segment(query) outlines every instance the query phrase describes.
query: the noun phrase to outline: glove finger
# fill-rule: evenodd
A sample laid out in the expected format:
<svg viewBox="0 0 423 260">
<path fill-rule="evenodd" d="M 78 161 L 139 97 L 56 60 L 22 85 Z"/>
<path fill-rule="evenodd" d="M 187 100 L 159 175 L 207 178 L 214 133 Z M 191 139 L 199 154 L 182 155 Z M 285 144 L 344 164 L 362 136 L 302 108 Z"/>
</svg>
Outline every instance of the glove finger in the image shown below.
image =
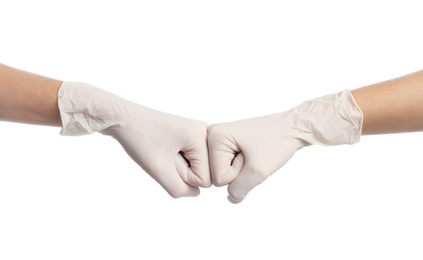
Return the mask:
<svg viewBox="0 0 423 260">
<path fill-rule="evenodd" d="M 262 171 L 254 167 L 248 166 L 244 166 L 237 178 L 229 184 L 228 189 L 228 200 L 232 203 L 236 204 L 241 202 L 253 188 L 267 179 L 270 174 Z"/>
<path fill-rule="evenodd" d="M 243 167 L 245 159 L 243 153 L 238 153 L 232 161 L 231 165 L 226 172 L 221 177 L 219 181 L 219 183 L 221 186 L 226 185 L 234 181 L 240 173 Z"/>
<path fill-rule="evenodd" d="M 208 144 L 210 165 L 211 175 L 212 181 L 215 186 L 220 186 L 227 185 L 233 177 L 238 175 L 239 171 L 237 171 L 240 163 L 243 158 L 242 154 L 239 158 L 237 158 L 240 153 L 240 150 L 236 143 L 232 138 L 231 135 L 227 134 L 224 126 L 220 125 L 213 125 L 208 128 Z M 234 162 L 236 162 L 237 167 L 233 169 L 232 168 Z"/>
<path fill-rule="evenodd" d="M 209 162 L 207 143 L 207 135 L 206 128 L 204 128 L 200 131 L 196 131 L 194 135 L 191 135 L 191 138 L 187 144 L 183 147 L 177 157 L 177 161 L 178 169 L 182 171 L 183 175 L 181 176 L 187 183 L 201 187 L 211 187 L 211 180 Z M 183 168 L 180 163 L 181 161 L 179 157 L 185 158 L 188 162 L 188 168 L 186 172 Z M 183 178 L 187 176 L 190 178 Z"/>
<path fill-rule="evenodd" d="M 180 154 L 179 153 L 176 157 L 175 162 L 175 166 L 178 173 L 184 182 L 190 185 L 200 187 L 208 187 L 211 185 L 210 176 L 208 178 L 209 180 L 207 184 L 206 182 L 205 184 L 203 179 L 193 172 L 187 159 L 185 158 Z M 208 184 L 208 186 L 204 185 Z"/>
<path fill-rule="evenodd" d="M 161 167 L 152 171 L 150 175 L 168 192 L 170 196 L 174 198 L 185 197 L 192 197 L 199 196 L 200 192 L 199 188 L 189 185 L 183 181 L 178 172 L 174 163 L 165 167 Z"/>
</svg>

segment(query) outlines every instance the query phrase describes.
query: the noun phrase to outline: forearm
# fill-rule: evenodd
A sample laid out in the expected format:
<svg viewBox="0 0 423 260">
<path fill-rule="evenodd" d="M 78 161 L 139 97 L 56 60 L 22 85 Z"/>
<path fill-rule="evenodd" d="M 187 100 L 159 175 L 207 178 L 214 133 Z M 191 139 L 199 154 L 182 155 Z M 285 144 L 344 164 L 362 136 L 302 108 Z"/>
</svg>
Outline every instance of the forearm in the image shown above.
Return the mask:
<svg viewBox="0 0 423 260">
<path fill-rule="evenodd" d="M 56 126 L 61 126 L 61 122 L 60 115 L 57 103 L 57 94 L 62 82 L 61 81 L 49 78 L 23 71 L 0 64 L 0 120 L 22 123 L 43 125 Z"/>
<path fill-rule="evenodd" d="M 351 92 L 363 113 L 363 122 L 362 135 L 374 134 L 395 133 L 407 132 L 423 131 L 423 70 L 394 79 L 353 90 Z"/>
</svg>

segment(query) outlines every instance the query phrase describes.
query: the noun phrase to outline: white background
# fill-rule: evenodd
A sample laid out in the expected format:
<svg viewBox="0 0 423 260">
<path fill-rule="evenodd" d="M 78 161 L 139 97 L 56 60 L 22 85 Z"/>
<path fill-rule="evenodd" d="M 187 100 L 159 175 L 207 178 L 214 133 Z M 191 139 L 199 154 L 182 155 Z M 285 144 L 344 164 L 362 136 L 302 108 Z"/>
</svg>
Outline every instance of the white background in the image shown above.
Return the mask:
<svg viewBox="0 0 423 260">
<path fill-rule="evenodd" d="M 204 189 L 198 198 L 173 199 L 126 155 L 117 142 L 99 134 L 80 137 L 60 137 L 58 128 L 0 122 L 0 259 L 327 259 L 423 259 L 423 216 L 422 133 L 375 136 L 365 136 L 355 146 L 311 147 L 299 151 L 288 164 L 251 192 L 244 202 L 235 206 L 226 200 L 226 187 Z M 284 111 L 308 99 L 397 77 L 423 68 L 422 33 L 423 18 L 419 1 L 295 1 L 295 5 L 286 1 L 10 1 L 0 2 L 0 62 L 18 68 L 62 80 L 87 82 L 149 107 L 186 117 L 204 120 L 211 124 Z"/>
</svg>

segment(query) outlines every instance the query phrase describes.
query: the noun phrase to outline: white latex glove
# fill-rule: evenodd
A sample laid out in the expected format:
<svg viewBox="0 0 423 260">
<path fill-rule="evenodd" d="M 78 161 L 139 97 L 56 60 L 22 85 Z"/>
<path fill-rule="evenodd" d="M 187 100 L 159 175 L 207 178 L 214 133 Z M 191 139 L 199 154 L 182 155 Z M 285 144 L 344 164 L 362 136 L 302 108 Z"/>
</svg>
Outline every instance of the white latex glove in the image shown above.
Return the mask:
<svg viewBox="0 0 423 260">
<path fill-rule="evenodd" d="M 184 118 L 157 111 L 129 101 L 111 93 L 84 83 L 64 82 L 58 93 L 58 103 L 63 127 L 60 135 L 70 135 L 74 136 L 88 134 L 96 132 L 111 136 L 119 142 L 131 158 L 156 180 L 172 197 L 197 196 L 200 192 L 199 187 L 207 187 L 211 186 L 207 146 L 207 124 L 203 122 Z"/>
<path fill-rule="evenodd" d="M 316 144 L 325 145 L 353 144 L 360 141 L 362 125 L 362 114 L 349 90 L 307 101 L 289 111 L 266 116 L 213 125 L 208 128 L 208 140 L 210 164 L 213 184 L 217 186 L 228 185 L 228 200 L 233 203 L 240 203 L 252 189 L 278 170 L 292 157 L 295 152 L 306 146 Z"/>
</svg>

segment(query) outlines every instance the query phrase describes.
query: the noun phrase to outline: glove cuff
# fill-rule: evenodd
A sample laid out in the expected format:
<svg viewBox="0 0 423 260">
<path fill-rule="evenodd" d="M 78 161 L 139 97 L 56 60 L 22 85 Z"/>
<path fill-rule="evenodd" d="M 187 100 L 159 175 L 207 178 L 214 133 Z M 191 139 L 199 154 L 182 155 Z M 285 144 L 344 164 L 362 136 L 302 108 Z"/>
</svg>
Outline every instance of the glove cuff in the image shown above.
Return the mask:
<svg viewBox="0 0 423 260">
<path fill-rule="evenodd" d="M 325 96 L 304 102 L 292 110 L 293 118 L 293 124 L 297 134 L 296 137 L 309 144 L 329 145 L 352 144 L 359 142 L 361 137 L 363 120 L 363 115 L 349 90 L 347 90 L 334 94 Z"/>
<path fill-rule="evenodd" d="M 58 92 L 58 105 L 62 122 L 62 128 L 59 134 L 66 136 L 76 136 L 89 134 L 102 131 L 109 127 L 119 125 L 120 121 L 116 115 L 117 110 L 121 111 L 126 109 L 121 102 L 121 98 L 111 93 L 85 83 L 75 82 L 63 82 Z"/>
</svg>

